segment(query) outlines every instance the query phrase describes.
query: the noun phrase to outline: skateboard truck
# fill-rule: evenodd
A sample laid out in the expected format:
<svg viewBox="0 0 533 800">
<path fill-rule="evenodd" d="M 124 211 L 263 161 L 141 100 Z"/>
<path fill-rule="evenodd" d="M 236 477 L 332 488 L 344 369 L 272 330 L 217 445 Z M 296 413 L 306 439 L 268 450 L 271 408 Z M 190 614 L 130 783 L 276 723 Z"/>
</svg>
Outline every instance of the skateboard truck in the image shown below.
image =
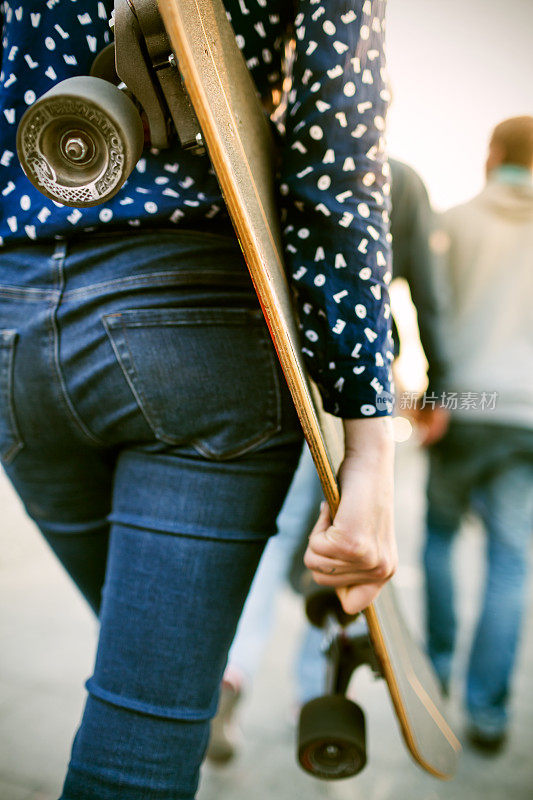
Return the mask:
<svg viewBox="0 0 533 800">
<path fill-rule="evenodd" d="M 57 84 L 28 109 L 21 119 L 17 134 L 17 149 L 20 162 L 27 176 L 36 188 L 52 200 L 69 206 L 86 207 L 104 203 L 117 193 L 136 165 L 147 139 L 153 148 L 162 149 L 169 147 L 177 137 L 183 147 L 202 155 L 205 151 L 199 124 L 182 82 L 177 62 L 159 12 L 157 0 L 116 0 L 110 26 L 114 33 L 114 41 L 100 52 L 93 63 L 90 75 L 70 78 Z"/>
<path fill-rule="evenodd" d="M 298 734 L 298 760 L 303 769 L 319 779 L 334 780 L 354 776 L 362 770 L 366 763 L 365 719 L 362 709 L 345 695 L 354 670 L 363 665 L 369 665 L 376 675 L 382 677 L 382 672 L 371 645 L 363 618 L 350 616 L 345 613 L 335 591 L 313 587 L 306 599 L 306 612 L 310 622 L 324 631 L 323 651 L 327 659 L 326 694 L 307 702 L 301 709 Z"/>
<path fill-rule="evenodd" d="M 117 73 L 141 106 L 146 116 L 150 131 L 150 140 L 153 147 L 163 149 L 170 145 L 175 131 L 183 148 L 196 148 L 201 135 L 199 123 L 181 81 L 176 58 L 173 52 L 157 6 L 157 0 L 115 0 L 113 23 L 115 38 L 115 59 Z"/>
</svg>

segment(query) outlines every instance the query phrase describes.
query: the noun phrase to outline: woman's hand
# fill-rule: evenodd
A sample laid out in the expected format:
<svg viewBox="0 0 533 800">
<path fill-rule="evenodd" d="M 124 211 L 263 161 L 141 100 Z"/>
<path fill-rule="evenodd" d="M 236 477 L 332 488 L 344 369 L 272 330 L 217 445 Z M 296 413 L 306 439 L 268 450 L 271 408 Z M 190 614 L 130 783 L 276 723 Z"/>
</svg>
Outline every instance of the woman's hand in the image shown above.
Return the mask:
<svg viewBox="0 0 533 800">
<path fill-rule="evenodd" d="M 335 587 L 346 613 L 354 614 L 367 607 L 394 573 L 398 561 L 393 520 L 393 467 L 394 449 L 391 420 L 387 418 L 345 420 L 345 457 L 339 472 L 340 504 L 332 522 L 328 506 L 324 503 L 318 520 L 311 533 L 304 561 L 318 585 Z"/>
</svg>

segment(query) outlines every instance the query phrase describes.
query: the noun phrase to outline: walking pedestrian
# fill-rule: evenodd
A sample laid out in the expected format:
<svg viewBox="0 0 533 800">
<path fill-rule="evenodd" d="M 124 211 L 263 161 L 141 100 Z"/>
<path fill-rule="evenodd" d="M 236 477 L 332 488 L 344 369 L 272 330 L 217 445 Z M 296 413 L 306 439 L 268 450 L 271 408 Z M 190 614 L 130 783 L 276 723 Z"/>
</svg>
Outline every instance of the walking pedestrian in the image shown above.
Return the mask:
<svg viewBox="0 0 533 800">
<path fill-rule="evenodd" d="M 486 572 L 482 602 L 470 654 L 466 682 L 467 733 L 472 745 L 494 752 L 502 748 L 508 734 L 510 691 L 524 609 L 533 512 L 533 347 L 530 301 L 533 289 L 533 117 L 526 116 L 507 119 L 495 128 L 490 141 L 486 169 L 488 182 L 481 193 L 468 202 L 449 210 L 442 216 L 440 238 L 451 295 L 445 324 L 449 358 L 441 404 L 452 416 L 447 433 L 429 449 L 430 462 L 424 560 L 426 580 L 428 651 L 445 690 L 449 688 L 457 629 L 452 562 L 452 546 L 466 510 L 474 509 L 481 519 L 486 535 Z"/>
</svg>

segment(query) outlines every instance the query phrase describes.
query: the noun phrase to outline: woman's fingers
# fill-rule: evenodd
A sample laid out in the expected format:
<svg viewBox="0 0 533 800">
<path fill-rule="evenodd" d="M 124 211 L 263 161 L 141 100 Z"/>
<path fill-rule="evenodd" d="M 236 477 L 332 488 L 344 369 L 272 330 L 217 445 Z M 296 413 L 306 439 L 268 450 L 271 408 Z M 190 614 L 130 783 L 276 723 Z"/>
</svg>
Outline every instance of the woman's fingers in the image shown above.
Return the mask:
<svg viewBox="0 0 533 800">
<path fill-rule="evenodd" d="M 341 575 L 349 575 L 353 570 L 353 564 L 334 558 L 329 558 L 318 554 L 309 546 L 304 554 L 304 564 L 309 570 L 326 575 L 334 574 Z"/>
<path fill-rule="evenodd" d="M 315 526 L 309 539 L 308 548 L 308 553 L 314 557 L 319 567 L 324 561 L 331 560 L 346 564 L 356 568 L 359 573 L 377 569 L 386 574 L 389 572 L 389 566 L 386 562 L 386 552 L 380 548 L 380 539 L 375 536 L 362 535 L 354 531 L 347 535 L 345 531 L 340 530 L 333 524 L 322 530 Z M 315 567 L 305 561 L 307 567 L 312 569 Z"/>
<path fill-rule="evenodd" d="M 353 615 L 362 611 L 370 605 L 379 593 L 383 585 L 382 583 L 378 584 L 373 583 L 371 584 L 363 584 L 350 587 L 338 588 L 337 593 L 344 610 L 348 614 Z"/>
<path fill-rule="evenodd" d="M 383 581 L 388 579 L 394 570 L 394 565 L 385 563 L 385 559 L 379 560 L 377 564 L 366 568 L 356 563 L 321 556 L 308 547 L 304 557 L 305 566 L 312 571 L 314 580 L 321 585 L 337 586 L 348 585 L 358 582 L 365 582 L 370 580 Z"/>
</svg>

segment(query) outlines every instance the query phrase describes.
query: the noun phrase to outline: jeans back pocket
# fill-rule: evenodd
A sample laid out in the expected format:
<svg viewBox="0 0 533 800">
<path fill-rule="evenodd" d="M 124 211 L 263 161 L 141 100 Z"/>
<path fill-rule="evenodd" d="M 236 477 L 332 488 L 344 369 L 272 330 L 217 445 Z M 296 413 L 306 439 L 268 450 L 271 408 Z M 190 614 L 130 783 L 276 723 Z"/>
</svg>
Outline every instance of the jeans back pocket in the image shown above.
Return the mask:
<svg viewBox="0 0 533 800">
<path fill-rule="evenodd" d="M 13 400 L 13 377 L 15 350 L 17 338 L 17 332 L 13 330 L 0 330 L 0 458 L 4 463 L 9 464 L 23 447 L 15 415 Z"/>
<path fill-rule="evenodd" d="M 192 445 L 205 456 L 216 459 L 235 457 L 266 441 L 281 429 L 281 402 L 275 354 L 260 310 L 243 308 L 200 307 L 189 308 L 134 309 L 104 316 L 103 321 L 124 375 L 147 422 L 158 439 L 172 445 Z"/>
</svg>

